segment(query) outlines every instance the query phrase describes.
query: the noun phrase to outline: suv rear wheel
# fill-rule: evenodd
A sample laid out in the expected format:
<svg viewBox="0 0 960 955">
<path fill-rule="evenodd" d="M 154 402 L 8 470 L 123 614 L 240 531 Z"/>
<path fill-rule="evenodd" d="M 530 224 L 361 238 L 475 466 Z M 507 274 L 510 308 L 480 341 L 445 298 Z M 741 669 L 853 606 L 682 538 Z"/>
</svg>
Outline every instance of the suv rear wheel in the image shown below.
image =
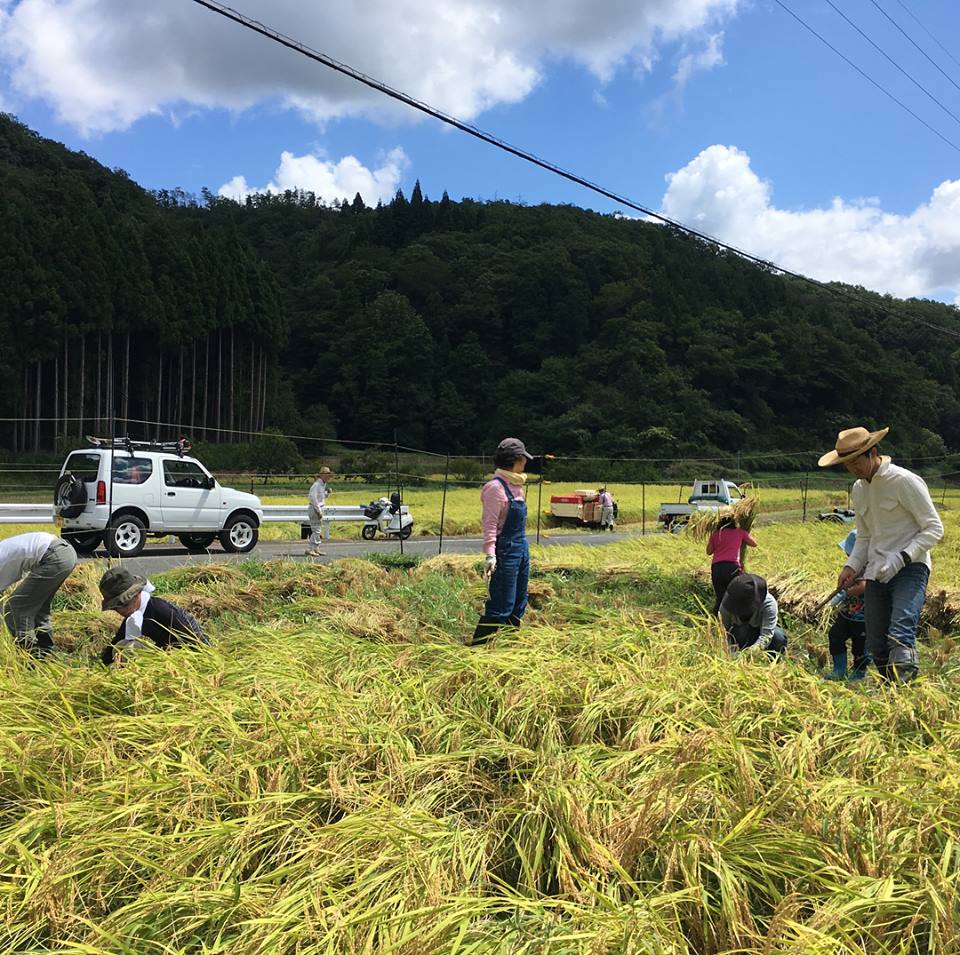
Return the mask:
<svg viewBox="0 0 960 955">
<path fill-rule="evenodd" d="M 259 531 L 254 518 L 244 514 L 230 516 L 219 535 L 219 539 L 225 551 L 236 553 L 245 553 L 253 549 L 258 540 Z"/>
<path fill-rule="evenodd" d="M 114 557 L 134 557 L 142 553 L 146 540 L 146 530 L 142 521 L 137 517 L 131 514 L 121 514 L 113 517 L 107 529 L 105 536 L 108 553 Z"/>
<path fill-rule="evenodd" d="M 99 532 L 82 532 L 62 531 L 61 534 L 62 539 L 68 542 L 79 555 L 86 556 L 93 554 L 96 550 L 103 540 L 103 534 Z"/>
</svg>

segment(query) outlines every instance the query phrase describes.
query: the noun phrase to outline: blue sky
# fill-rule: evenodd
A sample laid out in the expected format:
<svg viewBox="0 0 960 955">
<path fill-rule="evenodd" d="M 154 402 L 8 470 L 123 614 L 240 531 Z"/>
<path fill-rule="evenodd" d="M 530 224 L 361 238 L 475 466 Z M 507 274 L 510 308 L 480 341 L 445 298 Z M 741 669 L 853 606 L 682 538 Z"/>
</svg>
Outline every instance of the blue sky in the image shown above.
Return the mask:
<svg viewBox="0 0 960 955">
<path fill-rule="evenodd" d="M 770 0 L 555 0 L 551 5 L 514 2 L 508 14 L 493 0 L 369 0 L 335 5 L 289 0 L 236 0 L 237 8 L 597 182 L 757 253 L 824 279 L 837 278 L 900 294 L 956 300 L 960 289 L 960 154 L 899 109 Z M 166 0 L 160 8 L 113 0 L 0 0 L 0 104 L 36 130 L 128 172 L 144 186 L 242 190 L 298 184 L 329 196 L 359 186 L 369 200 L 420 180 L 426 194 L 573 203 L 609 212 L 612 204 L 437 123 L 375 101 L 313 65 L 184 0 Z M 960 116 L 960 65 L 935 45 L 896 0 L 877 0 L 955 80 L 952 86 L 886 21 L 871 0 L 834 0 L 843 11 L 949 108 Z M 945 135 L 960 144 L 960 124 L 941 111 L 865 42 L 822 0 L 783 0 L 827 38 Z M 954 0 L 902 0 L 960 61 L 960 17 Z"/>
</svg>

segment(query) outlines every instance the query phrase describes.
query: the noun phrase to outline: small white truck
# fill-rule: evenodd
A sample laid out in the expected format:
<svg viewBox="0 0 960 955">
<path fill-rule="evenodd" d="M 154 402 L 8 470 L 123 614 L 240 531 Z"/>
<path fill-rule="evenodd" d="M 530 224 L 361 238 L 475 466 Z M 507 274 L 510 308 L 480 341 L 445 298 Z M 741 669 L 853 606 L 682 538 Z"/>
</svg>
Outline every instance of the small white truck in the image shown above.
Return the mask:
<svg viewBox="0 0 960 955">
<path fill-rule="evenodd" d="M 693 483 L 692 492 L 685 503 L 661 503 L 658 520 L 668 532 L 678 530 L 684 526 L 695 512 L 703 510 L 713 510 L 733 504 L 742 499 L 743 495 L 739 487 L 733 482 L 721 479 L 697 480 Z"/>
</svg>

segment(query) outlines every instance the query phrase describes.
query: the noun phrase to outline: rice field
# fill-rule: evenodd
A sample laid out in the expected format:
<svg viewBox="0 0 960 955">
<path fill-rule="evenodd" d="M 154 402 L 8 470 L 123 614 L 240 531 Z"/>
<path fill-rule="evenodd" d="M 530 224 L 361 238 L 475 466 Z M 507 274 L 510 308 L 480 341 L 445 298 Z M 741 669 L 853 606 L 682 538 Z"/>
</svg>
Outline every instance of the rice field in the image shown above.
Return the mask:
<svg viewBox="0 0 960 955">
<path fill-rule="evenodd" d="M 711 595 L 702 543 L 682 535 L 660 535 L 591 549 L 575 545 L 536 550 L 528 621 L 481 650 L 465 648 L 485 592 L 476 558 L 346 560 L 320 567 L 276 562 L 182 567 L 155 579 L 159 591 L 200 616 L 214 640 L 209 651 L 142 652 L 119 671 L 92 662 L 119 619 L 98 612 L 96 563 L 82 564 L 59 595 L 53 621 L 64 653 L 55 663 L 33 664 L 0 639 L 0 951 L 89 955 L 424 953 L 892 953 L 960 952 L 960 725 L 956 706 L 960 674 L 949 634 L 928 627 L 921 653 L 924 679 L 900 692 L 869 678 L 857 688 L 822 681 L 816 650 L 826 645 L 817 624 L 787 616 L 791 653 L 783 664 L 726 659 L 716 627 L 702 612 Z M 789 579 L 804 593 L 826 593 L 842 561 L 835 526 L 786 524 L 758 528 L 750 570 Z M 960 580 L 957 512 L 946 512 L 949 540 L 938 549 L 935 586 L 953 592 Z"/>
</svg>

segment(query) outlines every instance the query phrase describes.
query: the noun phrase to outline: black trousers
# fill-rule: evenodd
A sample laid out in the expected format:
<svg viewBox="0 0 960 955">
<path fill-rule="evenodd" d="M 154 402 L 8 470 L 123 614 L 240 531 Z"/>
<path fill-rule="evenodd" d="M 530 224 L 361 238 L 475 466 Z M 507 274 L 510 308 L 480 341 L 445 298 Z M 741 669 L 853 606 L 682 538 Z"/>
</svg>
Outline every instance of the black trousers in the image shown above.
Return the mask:
<svg viewBox="0 0 960 955">
<path fill-rule="evenodd" d="M 722 599 L 731 580 L 740 575 L 741 569 L 737 562 L 729 561 L 721 561 L 712 563 L 711 572 L 712 582 L 716 597 L 713 613 L 718 614 Z"/>
<path fill-rule="evenodd" d="M 865 649 L 866 637 L 864 621 L 855 621 L 839 613 L 831 626 L 828 634 L 830 655 L 837 656 L 846 653 L 846 645 L 849 638 L 853 659 L 853 669 L 861 669 L 865 664 Z"/>
</svg>

